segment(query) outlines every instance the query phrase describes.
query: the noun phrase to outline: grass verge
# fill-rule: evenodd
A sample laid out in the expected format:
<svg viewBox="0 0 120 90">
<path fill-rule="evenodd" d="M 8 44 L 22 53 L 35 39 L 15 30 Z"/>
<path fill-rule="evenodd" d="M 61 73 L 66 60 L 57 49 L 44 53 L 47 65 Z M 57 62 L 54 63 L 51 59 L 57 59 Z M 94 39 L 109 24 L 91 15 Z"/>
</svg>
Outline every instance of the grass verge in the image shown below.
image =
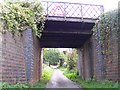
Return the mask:
<svg viewBox="0 0 120 90">
<path fill-rule="evenodd" d="M 108 90 L 109 88 L 109 90 L 112 89 L 110 90 L 117 89 L 118 90 L 118 85 L 119 85 L 118 82 L 114 83 L 110 81 L 96 81 L 95 79 L 91 80 L 83 80 L 78 74 L 77 76 L 77 71 L 75 70 L 69 70 L 65 68 L 60 68 L 60 70 L 64 71 L 64 75 L 70 79 L 71 80 L 79 84 L 81 87 L 86 88 L 88 89 L 86 90 L 96 90 L 96 88 L 104 88 Z M 120 87 L 119 89 L 120 90 Z"/>
<path fill-rule="evenodd" d="M 41 82 L 36 83 L 31 86 L 31 88 L 45 88 L 45 87 L 47 83 L 50 79 L 54 71 L 52 68 L 44 64 L 43 67 L 42 77 L 40 81 Z"/>
<path fill-rule="evenodd" d="M 50 67 L 44 64 L 43 66 L 43 70 L 41 80 L 39 82 L 32 84 L 34 85 L 24 84 L 19 84 L 11 85 L 7 83 L 0 82 L 0 90 L 1 90 L 2 87 L 3 89 L 6 88 L 17 88 L 21 90 L 24 90 L 24 88 L 45 88 L 45 87 L 47 83 L 50 79 L 52 75 L 54 70 Z"/>
</svg>

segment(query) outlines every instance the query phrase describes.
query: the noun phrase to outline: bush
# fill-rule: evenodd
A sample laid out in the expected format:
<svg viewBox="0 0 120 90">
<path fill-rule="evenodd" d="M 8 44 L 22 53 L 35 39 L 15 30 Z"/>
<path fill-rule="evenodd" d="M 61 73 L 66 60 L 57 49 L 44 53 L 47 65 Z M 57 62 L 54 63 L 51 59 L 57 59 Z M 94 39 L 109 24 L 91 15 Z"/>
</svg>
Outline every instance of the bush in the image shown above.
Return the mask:
<svg viewBox="0 0 120 90">
<path fill-rule="evenodd" d="M 40 81 L 41 82 L 36 83 L 31 86 L 31 88 L 45 88 L 45 87 L 47 83 L 50 79 L 52 75 L 54 70 L 50 67 L 44 64 L 43 66 L 43 70 L 42 77 Z"/>
<path fill-rule="evenodd" d="M 64 75 L 70 79 L 71 80 L 77 83 L 82 87 L 85 88 L 89 88 L 89 90 L 90 90 L 91 87 L 91 90 L 97 90 L 94 88 L 109 88 L 113 89 L 116 88 L 117 89 L 119 84 L 117 83 L 119 82 L 114 83 L 110 81 L 96 81 L 95 79 L 89 80 L 84 80 L 78 75 L 77 74 L 77 70 L 71 70 L 65 69 L 65 71 L 63 67 L 62 70 L 63 72 L 64 70 Z M 118 89 L 120 90 L 120 88 Z"/>
<path fill-rule="evenodd" d="M 29 85 L 25 84 L 18 84 L 20 83 L 13 85 L 9 85 L 11 84 L 1 82 L 0 84 L 0 88 L 17 88 L 21 89 L 25 88 L 29 88 Z"/>
<path fill-rule="evenodd" d="M 74 69 L 77 65 L 78 57 L 77 50 L 76 49 L 72 49 L 72 52 L 68 53 L 68 61 L 67 62 L 69 70 L 70 70 Z"/>
</svg>

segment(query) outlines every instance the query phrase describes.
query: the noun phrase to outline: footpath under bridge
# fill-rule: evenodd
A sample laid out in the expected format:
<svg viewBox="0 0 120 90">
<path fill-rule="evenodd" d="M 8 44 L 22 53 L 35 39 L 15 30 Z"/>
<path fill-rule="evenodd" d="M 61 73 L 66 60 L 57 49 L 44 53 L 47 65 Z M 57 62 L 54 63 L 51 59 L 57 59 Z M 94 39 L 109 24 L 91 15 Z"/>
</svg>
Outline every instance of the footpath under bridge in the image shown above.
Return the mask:
<svg viewBox="0 0 120 90">
<path fill-rule="evenodd" d="M 59 2 L 46 1 L 41 3 L 43 4 L 46 18 L 46 21 L 44 31 L 42 32 L 42 36 L 40 40 L 41 44 L 41 47 L 46 48 L 78 48 L 82 46 L 86 41 L 87 40 L 89 39 L 92 34 L 92 29 L 95 24 L 96 20 L 99 20 L 99 16 L 103 13 L 104 9 L 102 5 L 84 4 L 77 3 Z"/>
</svg>

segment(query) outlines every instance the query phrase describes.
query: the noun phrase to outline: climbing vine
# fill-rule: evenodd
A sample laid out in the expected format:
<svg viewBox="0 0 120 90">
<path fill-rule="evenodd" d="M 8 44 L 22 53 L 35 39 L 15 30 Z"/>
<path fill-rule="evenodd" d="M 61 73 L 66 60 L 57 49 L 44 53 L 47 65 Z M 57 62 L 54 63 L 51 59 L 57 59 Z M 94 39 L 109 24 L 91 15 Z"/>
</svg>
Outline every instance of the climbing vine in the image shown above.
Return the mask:
<svg viewBox="0 0 120 90">
<path fill-rule="evenodd" d="M 100 39 L 101 45 L 104 41 L 106 36 L 109 35 L 111 34 L 109 33 L 115 33 L 113 34 L 114 36 L 117 32 L 117 27 L 118 29 L 117 24 L 118 24 L 117 19 L 118 15 L 117 14 L 117 10 L 113 10 L 115 11 L 112 11 L 105 13 L 102 15 L 101 16 L 100 21 L 96 22 L 96 23 L 93 29 L 94 34 L 96 37 L 96 40 Z M 98 23 L 99 25 L 100 37 L 97 36 L 98 34 Z"/>
<path fill-rule="evenodd" d="M 112 55 L 113 51 L 112 51 L 114 47 L 113 44 L 114 44 L 113 41 L 114 43 L 117 39 L 118 21 L 117 23 L 118 18 L 117 20 L 118 16 L 118 10 L 113 10 L 115 11 L 112 11 L 105 13 L 102 15 L 101 16 L 100 20 L 97 22 L 96 23 L 93 29 L 93 31 L 95 38 L 97 42 L 98 43 L 99 43 L 102 49 L 102 54 L 104 55 L 104 59 L 105 59 L 109 60 L 107 59 Z"/>
<path fill-rule="evenodd" d="M 1 10 L 0 19 L 3 23 L 4 21 L 4 25 L 8 31 L 12 31 L 10 32 L 15 33 L 18 31 L 20 32 L 22 31 L 27 27 L 28 27 L 32 29 L 34 34 L 39 37 L 41 36 L 41 31 L 43 30 L 44 26 L 44 19 L 43 10 L 42 6 L 40 2 L 36 0 L 36 1 L 27 2 L 23 1 L 9 2 L 4 2 L 3 6 L 2 4 L 1 6 Z M 37 26 L 39 23 L 40 27 L 38 28 Z"/>
</svg>

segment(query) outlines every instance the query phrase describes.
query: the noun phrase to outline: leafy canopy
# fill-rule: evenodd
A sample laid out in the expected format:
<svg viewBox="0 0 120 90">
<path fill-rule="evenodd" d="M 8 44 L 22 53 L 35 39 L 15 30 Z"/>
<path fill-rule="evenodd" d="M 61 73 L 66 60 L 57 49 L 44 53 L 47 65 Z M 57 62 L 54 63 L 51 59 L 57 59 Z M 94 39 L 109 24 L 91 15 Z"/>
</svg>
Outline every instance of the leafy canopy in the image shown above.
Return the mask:
<svg viewBox="0 0 120 90">
<path fill-rule="evenodd" d="M 49 62 L 49 65 L 57 65 L 59 61 L 60 57 L 60 53 L 58 49 L 52 49 L 52 48 L 48 50 L 44 50 L 44 62 Z"/>
<path fill-rule="evenodd" d="M 77 66 L 78 54 L 76 49 L 72 49 L 72 51 L 68 53 L 68 59 L 67 63 L 68 67 L 69 70 L 73 69 Z"/>
</svg>

